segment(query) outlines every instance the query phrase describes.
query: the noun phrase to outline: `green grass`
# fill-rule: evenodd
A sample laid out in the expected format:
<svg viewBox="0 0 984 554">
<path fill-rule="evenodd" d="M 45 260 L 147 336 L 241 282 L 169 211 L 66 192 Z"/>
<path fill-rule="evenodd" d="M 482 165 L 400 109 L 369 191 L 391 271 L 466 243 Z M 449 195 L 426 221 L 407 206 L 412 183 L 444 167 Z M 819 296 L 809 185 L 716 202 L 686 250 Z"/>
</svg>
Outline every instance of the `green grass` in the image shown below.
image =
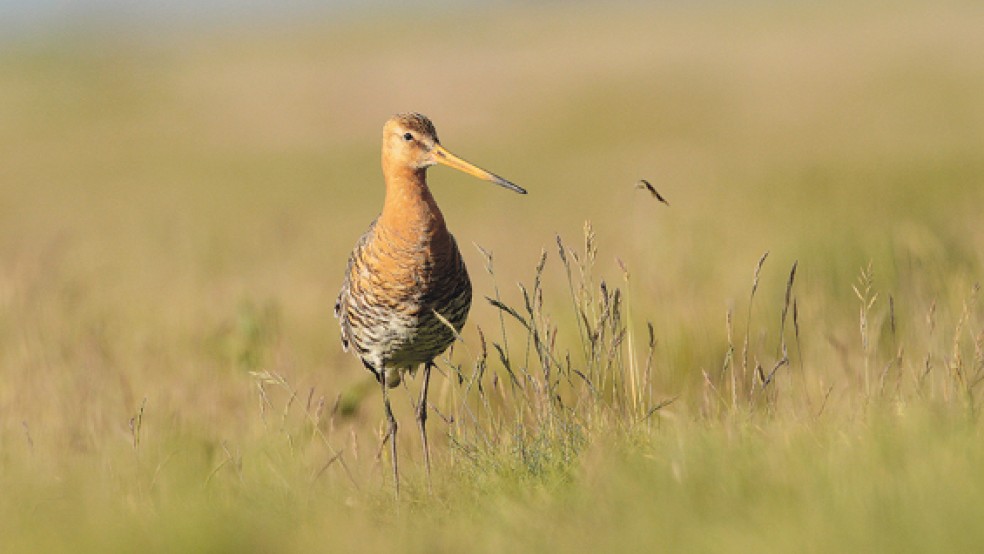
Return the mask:
<svg viewBox="0 0 984 554">
<path fill-rule="evenodd" d="M 984 232 L 979 221 L 984 195 L 984 76 L 980 65 L 982 9 L 974 4 L 909 4 L 877 7 L 832 5 L 654 8 L 506 8 L 411 16 L 178 33 L 147 39 L 84 30 L 6 42 L 0 52 L 0 515 L 0 550 L 7 552 L 400 550 L 411 551 L 977 551 L 984 542 L 979 523 L 984 489 L 980 383 L 984 374 Z M 465 254 L 477 295 L 468 327 L 431 382 L 434 495 L 427 494 L 411 408 L 417 382 L 395 391 L 404 493 L 395 503 L 386 459 L 376 457 L 383 419 L 378 389 L 356 359 L 342 352 L 330 313 L 347 254 L 381 204 L 378 129 L 391 113 L 411 109 L 431 115 L 447 148 L 530 189 L 529 197 L 512 196 L 437 167 L 431 185 Z M 667 208 L 632 186 L 647 177 L 671 202 Z"/>
</svg>

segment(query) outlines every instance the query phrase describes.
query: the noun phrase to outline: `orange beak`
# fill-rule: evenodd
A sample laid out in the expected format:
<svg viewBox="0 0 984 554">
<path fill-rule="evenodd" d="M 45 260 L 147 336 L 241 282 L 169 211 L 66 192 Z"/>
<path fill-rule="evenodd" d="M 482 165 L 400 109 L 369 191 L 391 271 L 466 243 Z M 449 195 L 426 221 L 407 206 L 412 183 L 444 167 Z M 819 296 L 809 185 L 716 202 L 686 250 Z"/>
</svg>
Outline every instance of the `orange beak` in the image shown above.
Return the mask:
<svg viewBox="0 0 984 554">
<path fill-rule="evenodd" d="M 505 179 L 478 167 L 454 155 L 439 144 L 435 144 L 431 150 L 431 154 L 435 162 L 451 167 L 476 177 L 493 183 L 521 194 L 526 194 L 526 190 Z"/>
</svg>

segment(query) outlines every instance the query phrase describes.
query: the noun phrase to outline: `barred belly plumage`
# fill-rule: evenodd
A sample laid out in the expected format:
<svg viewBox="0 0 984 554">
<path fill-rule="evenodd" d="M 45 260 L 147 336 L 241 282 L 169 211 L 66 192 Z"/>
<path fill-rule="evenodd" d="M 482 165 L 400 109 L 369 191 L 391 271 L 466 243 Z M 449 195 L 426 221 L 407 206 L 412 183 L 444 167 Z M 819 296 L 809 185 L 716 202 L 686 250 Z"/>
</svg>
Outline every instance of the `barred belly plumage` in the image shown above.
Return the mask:
<svg viewBox="0 0 984 554">
<path fill-rule="evenodd" d="M 472 292 L 468 273 L 452 236 L 448 234 L 449 243 L 436 247 L 426 241 L 407 247 L 394 247 L 386 230 L 377 228 L 375 221 L 354 250 L 336 307 L 336 313 L 341 323 L 343 346 L 353 348 L 368 368 L 393 387 L 401 381 L 401 371 L 413 371 L 421 364 L 428 363 L 447 349 L 464 326 L 470 308 Z"/>
</svg>

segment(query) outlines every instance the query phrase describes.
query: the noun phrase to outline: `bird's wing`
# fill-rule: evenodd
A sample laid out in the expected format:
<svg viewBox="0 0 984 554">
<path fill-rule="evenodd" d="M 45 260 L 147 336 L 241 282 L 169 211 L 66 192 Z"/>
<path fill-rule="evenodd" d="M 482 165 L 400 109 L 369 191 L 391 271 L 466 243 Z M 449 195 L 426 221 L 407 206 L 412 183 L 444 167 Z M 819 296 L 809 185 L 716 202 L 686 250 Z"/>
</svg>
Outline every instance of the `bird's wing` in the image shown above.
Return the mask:
<svg viewBox="0 0 984 554">
<path fill-rule="evenodd" d="M 339 321 L 341 339 L 343 350 L 347 352 L 349 347 L 351 334 L 351 328 L 347 313 L 348 304 L 350 297 L 351 277 L 356 260 L 360 258 L 373 233 L 376 223 L 375 219 L 370 225 L 366 232 L 359 238 L 348 260 L 342 284 L 334 306 L 334 315 Z"/>
</svg>

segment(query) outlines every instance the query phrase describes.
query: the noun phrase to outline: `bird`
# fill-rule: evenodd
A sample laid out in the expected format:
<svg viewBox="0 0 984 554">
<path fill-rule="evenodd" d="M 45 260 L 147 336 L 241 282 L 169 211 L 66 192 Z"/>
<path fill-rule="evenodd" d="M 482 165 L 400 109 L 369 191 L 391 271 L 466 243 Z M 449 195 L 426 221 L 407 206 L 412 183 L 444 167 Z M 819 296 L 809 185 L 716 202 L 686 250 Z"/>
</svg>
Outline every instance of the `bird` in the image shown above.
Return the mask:
<svg viewBox="0 0 984 554">
<path fill-rule="evenodd" d="M 399 477 L 396 442 L 397 424 L 390 404 L 388 389 L 398 386 L 406 374 L 413 374 L 423 365 L 420 396 L 416 406 L 416 418 L 421 438 L 428 485 L 430 490 L 430 454 L 426 431 L 428 386 L 435 359 L 454 342 L 463 328 L 471 305 L 472 287 L 462 256 L 426 180 L 426 169 L 437 164 L 447 166 L 521 194 L 526 194 L 526 190 L 453 154 L 441 145 L 433 122 L 422 114 L 410 112 L 393 115 L 383 126 L 381 163 L 385 185 L 385 194 L 382 211 L 358 240 L 349 258 L 334 310 L 339 325 L 343 350 L 353 352 L 380 383 L 387 427 L 379 448 L 389 441 L 394 487 L 399 499 Z"/>
</svg>

